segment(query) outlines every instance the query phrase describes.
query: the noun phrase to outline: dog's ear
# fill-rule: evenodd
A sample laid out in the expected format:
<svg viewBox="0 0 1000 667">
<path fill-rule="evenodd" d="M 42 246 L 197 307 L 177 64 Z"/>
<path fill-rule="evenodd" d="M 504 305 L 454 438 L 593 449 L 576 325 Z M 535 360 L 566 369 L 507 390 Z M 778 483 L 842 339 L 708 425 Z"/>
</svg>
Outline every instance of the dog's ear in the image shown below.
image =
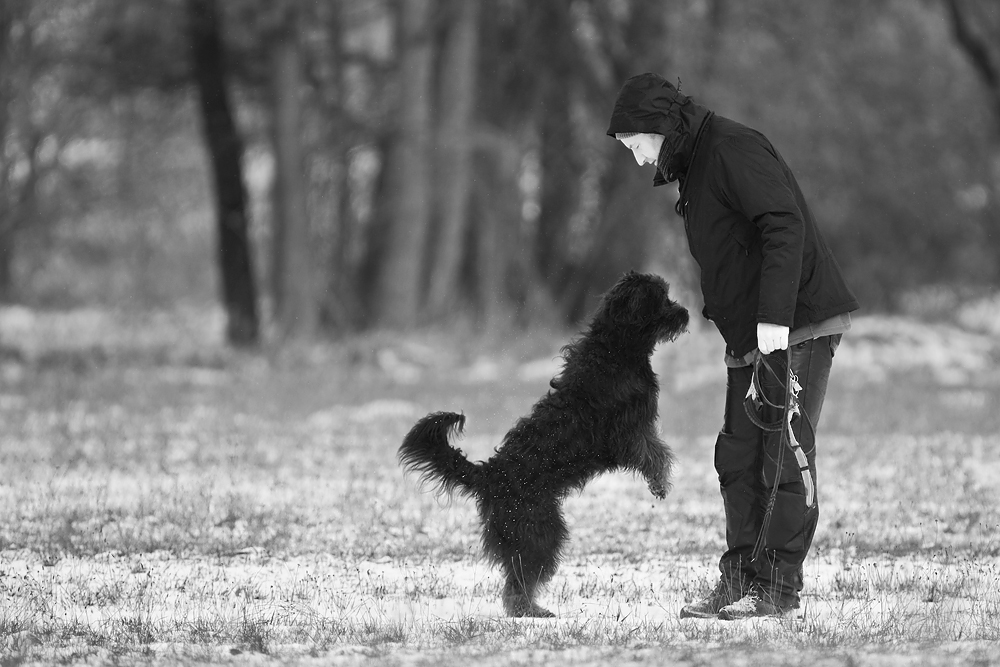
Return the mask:
<svg viewBox="0 0 1000 667">
<path fill-rule="evenodd" d="M 634 331 L 638 328 L 646 327 L 655 320 L 661 321 L 665 313 L 664 309 L 675 305 L 669 298 L 669 286 L 660 276 L 629 271 L 622 276 L 611 289 L 606 292 L 594 319 L 594 325 L 605 325 L 611 329 L 623 331 Z M 686 312 L 682 307 L 684 322 L 678 321 L 677 325 L 681 330 L 686 324 Z"/>
<path fill-rule="evenodd" d="M 634 271 L 629 271 L 622 276 L 611 289 L 606 292 L 602 300 L 602 304 L 598 312 L 598 318 L 605 318 L 617 326 L 627 325 L 642 319 L 641 312 L 647 299 L 644 277 Z"/>
<path fill-rule="evenodd" d="M 640 330 L 647 330 L 661 340 L 672 340 L 686 329 L 688 322 L 688 313 L 686 309 L 669 298 L 669 286 L 663 278 L 654 274 L 642 274 L 631 271 L 622 277 L 606 295 L 603 311 L 599 317 L 606 318 L 608 324 L 619 330 L 636 332 Z"/>
</svg>

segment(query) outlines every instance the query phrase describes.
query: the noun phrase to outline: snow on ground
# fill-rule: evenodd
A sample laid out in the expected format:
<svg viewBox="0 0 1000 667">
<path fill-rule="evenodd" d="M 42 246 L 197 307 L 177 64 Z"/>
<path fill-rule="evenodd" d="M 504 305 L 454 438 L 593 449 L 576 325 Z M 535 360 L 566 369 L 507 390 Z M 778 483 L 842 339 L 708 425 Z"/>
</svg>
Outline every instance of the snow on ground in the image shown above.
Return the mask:
<svg viewBox="0 0 1000 667">
<path fill-rule="evenodd" d="M 259 554 L 230 558 L 178 558 L 157 553 L 127 558 L 108 554 L 87 559 L 66 558 L 50 568 L 31 561 L 13 560 L 5 565 L 4 582 L 15 589 L 29 585 L 45 591 L 54 616 L 86 626 L 113 622 L 140 597 L 143 614 L 163 628 L 204 619 L 239 619 L 251 610 L 270 609 L 284 623 L 307 623 L 315 617 L 354 623 L 402 624 L 419 632 L 470 619 L 489 621 L 504 618 L 497 599 L 501 577 L 479 560 L 410 563 L 387 558 L 349 563 L 326 555 L 273 559 Z M 934 624 L 937 636 L 961 636 L 960 630 L 994 626 L 981 615 L 996 602 L 994 587 L 1000 568 L 998 559 L 985 558 L 973 563 L 912 557 L 853 560 L 832 552 L 810 560 L 806 566 L 807 589 L 795 621 L 804 626 L 789 626 L 790 619 L 764 619 L 723 626 L 695 619 L 678 620 L 679 609 L 715 577 L 715 564 L 702 559 L 667 557 L 629 564 L 607 557 L 594 557 L 562 566 L 540 601 L 558 615 L 554 620 L 523 619 L 523 623 L 570 627 L 606 623 L 611 627 L 642 627 L 682 638 L 710 629 L 732 639 L 742 634 L 780 637 L 788 631 L 816 631 L 862 638 L 868 633 L 894 633 L 896 617 Z M 912 640 L 921 632 L 911 627 L 900 634 Z M 439 593 L 426 594 L 428 585 Z"/>
</svg>

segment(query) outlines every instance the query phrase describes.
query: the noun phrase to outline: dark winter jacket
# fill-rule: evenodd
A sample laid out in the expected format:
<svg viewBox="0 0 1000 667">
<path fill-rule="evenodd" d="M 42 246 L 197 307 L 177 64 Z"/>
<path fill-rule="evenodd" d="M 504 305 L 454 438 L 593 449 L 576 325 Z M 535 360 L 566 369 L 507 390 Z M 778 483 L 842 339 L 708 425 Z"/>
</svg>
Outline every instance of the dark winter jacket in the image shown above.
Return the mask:
<svg viewBox="0 0 1000 667">
<path fill-rule="evenodd" d="M 701 268 L 701 286 L 705 303 L 703 314 L 715 323 L 727 343 L 727 354 L 739 358 L 756 348 L 756 323 L 761 322 L 783 325 L 793 330 L 859 308 L 858 302 L 843 279 L 840 268 L 823 240 L 798 184 L 785 161 L 762 134 L 731 120 L 716 115 L 677 91 L 670 83 L 653 73 L 630 77 L 620 92 L 613 111 L 608 134 L 631 132 L 664 134 L 654 186 L 679 179 L 681 192 L 676 211 L 683 216 L 691 253 Z"/>
</svg>

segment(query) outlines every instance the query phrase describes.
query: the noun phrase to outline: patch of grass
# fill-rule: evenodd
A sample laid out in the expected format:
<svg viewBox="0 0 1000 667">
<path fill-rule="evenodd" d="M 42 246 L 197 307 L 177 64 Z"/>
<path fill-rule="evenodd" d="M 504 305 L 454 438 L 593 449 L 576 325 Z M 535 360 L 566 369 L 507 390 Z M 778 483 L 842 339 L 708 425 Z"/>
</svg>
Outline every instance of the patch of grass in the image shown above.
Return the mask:
<svg viewBox="0 0 1000 667">
<path fill-rule="evenodd" d="M 157 629 L 149 618 L 138 616 L 131 616 L 112 620 L 107 634 L 113 638 L 113 644 L 127 646 L 135 644 L 149 644 L 157 639 Z"/>
<path fill-rule="evenodd" d="M 212 620 L 201 618 L 189 624 L 184 630 L 186 635 L 191 643 L 205 645 L 220 644 L 227 640 L 229 637 L 224 623 L 216 619 Z"/>
<path fill-rule="evenodd" d="M 408 630 L 404 622 L 391 620 L 367 620 L 362 622 L 358 634 L 362 643 L 374 647 L 378 647 L 388 644 L 399 644 L 405 642 L 408 636 Z"/>
<path fill-rule="evenodd" d="M 253 653 L 268 654 L 273 634 L 270 622 L 264 619 L 244 617 L 236 627 L 236 637 L 237 643 L 240 647 Z"/>
<path fill-rule="evenodd" d="M 466 644 L 480 639 L 494 625 L 491 621 L 470 616 L 466 616 L 450 622 L 443 623 L 435 632 L 441 636 L 448 642 L 454 644 Z"/>
<path fill-rule="evenodd" d="M 665 502 L 653 501 L 641 482 L 627 475 L 604 476 L 564 503 L 571 534 L 563 564 L 541 601 L 560 615 L 551 621 L 502 617 L 499 575 L 482 560 L 474 502 L 434 498 L 403 477 L 394 458 L 397 445 L 415 419 L 433 409 L 464 409 L 470 421 L 463 447 L 473 459 L 487 458 L 510 424 L 545 390 L 546 382 L 505 377 L 480 385 L 458 385 L 455 372 L 431 373 L 419 387 L 394 383 L 372 368 L 334 358 L 319 364 L 225 357 L 206 379 L 188 369 L 140 362 L 92 364 L 65 374 L 53 365 L 27 372 L 11 391 L 19 400 L 0 401 L 5 437 L 0 468 L 0 654 L 35 662 L 162 660 L 178 647 L 195 662 L 237 662 L 249 652 L 267 664 L 332 653 L 390 660 L 419 651 L 444 666 L 469 663 L 470 656 L 561 664 L 632 656 L 644 663 L 711 664 L 758 651 L 775 665 L 840 651 L 845 663 L 867 651 L 925 651 L 976 658 L 978 642 L 1000 642 L 1000 440 L 985 418 L 954 424 L 950 420 L 970 404 L 994 406 L 995 386 L 939 401 L 941 388 L 922 380 L 882 387 L 833 380 L 819 440 L 821 522 L 807 568 L 801 620 L 733 623 L 679 621 L 679 606 L 704 594 L 717 576 L 716 561 L 724 546 L 724 520 L 712 458 L 720 388 L 712 384 L 678 388 L 665 373 L 660 413 L 678 461 L 674 490 Z M 936 421 L 924 430 L 896 425 L 929 422 L 927 406 L 935 406 Z M 888 395 L 899 386 L 906 400 Z"/>
</svg>

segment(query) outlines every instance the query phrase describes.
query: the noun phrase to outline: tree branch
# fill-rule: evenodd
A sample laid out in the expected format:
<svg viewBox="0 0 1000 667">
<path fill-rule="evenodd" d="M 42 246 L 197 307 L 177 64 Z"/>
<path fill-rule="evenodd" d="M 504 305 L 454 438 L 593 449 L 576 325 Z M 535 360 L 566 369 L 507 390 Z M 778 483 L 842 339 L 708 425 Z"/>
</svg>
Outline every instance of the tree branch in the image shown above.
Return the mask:
<svg viewBox="0 0 1000 667">
<path fill-rule="evenodd" d="M 947 0 L 947 5 L 955 38 L 970 60 L 977 73 L 995 95 L 1000 93 L 1000 73 L 987 44 L 981 37 L 973 32 L 966 16 L 958 0 Z"/>
</svg>

